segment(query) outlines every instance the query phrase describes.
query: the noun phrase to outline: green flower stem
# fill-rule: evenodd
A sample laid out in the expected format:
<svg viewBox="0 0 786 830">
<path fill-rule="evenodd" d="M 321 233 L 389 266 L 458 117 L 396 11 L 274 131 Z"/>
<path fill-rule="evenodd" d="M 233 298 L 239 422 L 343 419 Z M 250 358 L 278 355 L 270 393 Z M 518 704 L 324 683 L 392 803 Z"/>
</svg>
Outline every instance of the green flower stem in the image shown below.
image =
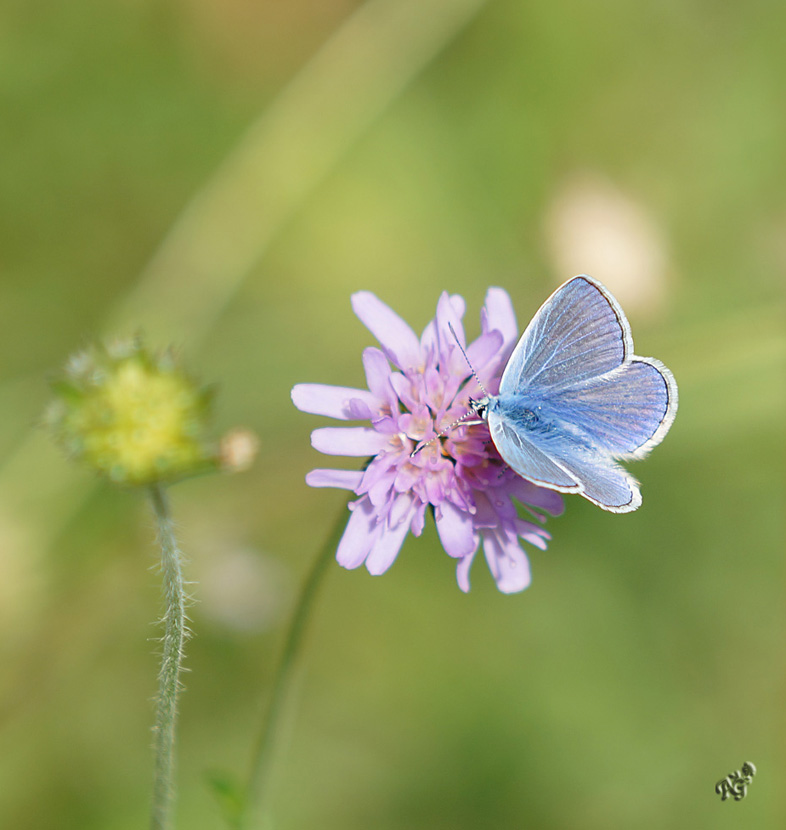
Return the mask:
<svg viewBox="0 0 786 830">
<path fill-rule="evenodd" d="M 162 588 L 166 606 L 163 618 L 164 632 L 155 728 L 155 763 L 154 784 L 150 824 L 151 830 L 165 830 L 171 826 L 170 814 L 174 796 L 174 760 L 175 726 L 177 714 L 177 699 L 180 688 L 179 678 L 186 634 L 185 596 L 180 553 L 177 543 L 165 493 L 159 485 L 153 485 L 150 489 L 151 500 L 158 528 L 158 535 L 161 548 Z"/>
<path fill-rule="evenodd" d="M 242 827 L 250 826 L 249 821 L 258 822 L 264 802 L 265 792 L 278 724 L 291 681 L 297 655 L 316 594 L 327 566 L 333 559 L 347 520 L 346 504 L 342 504 L 339 514 L 303 585 L 290 625 L 281 657 L 274 679 L 265 718 L 256 745 L 237 826 Z"/>
</svg>

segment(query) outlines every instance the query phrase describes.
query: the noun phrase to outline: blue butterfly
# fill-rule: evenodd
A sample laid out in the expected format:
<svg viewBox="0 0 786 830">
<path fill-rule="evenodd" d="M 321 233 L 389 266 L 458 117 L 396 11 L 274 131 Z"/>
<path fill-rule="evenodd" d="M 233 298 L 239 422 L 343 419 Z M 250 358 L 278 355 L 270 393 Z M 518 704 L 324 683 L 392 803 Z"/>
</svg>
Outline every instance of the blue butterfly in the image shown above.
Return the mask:
<svg viewBox="0 0 786 830">
<path fill-rule="evenodd" d="M 518 342 L 501 377 L 499 394 L 469 401 L 474 412 L 488 424 L 491 437 L 503 460 L 521 477 L 552 490 L 580 494 L 605 510 L 620 513 L 633 511 L 642 504 L 638 483 L 617 461 L 640 459 L 661 442 L 674 421 L 678 404 L 677 385 L 671 372 L 658 359 L 635 356 L 630 326 L 618 302 L 602 284 L 582 274 L 566 282 L 545 301 Z"/>
</svg>

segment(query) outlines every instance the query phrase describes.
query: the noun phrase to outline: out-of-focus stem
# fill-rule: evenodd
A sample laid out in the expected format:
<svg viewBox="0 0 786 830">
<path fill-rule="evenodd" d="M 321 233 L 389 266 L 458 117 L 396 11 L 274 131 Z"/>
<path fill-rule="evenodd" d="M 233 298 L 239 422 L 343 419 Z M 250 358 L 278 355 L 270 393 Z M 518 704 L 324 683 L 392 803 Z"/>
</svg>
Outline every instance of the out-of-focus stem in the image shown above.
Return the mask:
<svg viewBox="0 0 786 830">
<path fill-rule="evenodd" d="M 181 560 L 165 493 L 160 486 L 155 485 L 149 490 L 156 520 L 161 551 L 162 589 L 165 602 L 165 610 L 163 618 L 164 631 L 155 727 L 154 732 L 155 764 L 153 793 L 150 824 L 151 830 L 167 830 L 172 826 L 171 813 L 174 796 L 175 732 L 177 712 L 177 699 L 180 689 L 179 677 L 186 634 L 185 599 Z"/>
</svg>

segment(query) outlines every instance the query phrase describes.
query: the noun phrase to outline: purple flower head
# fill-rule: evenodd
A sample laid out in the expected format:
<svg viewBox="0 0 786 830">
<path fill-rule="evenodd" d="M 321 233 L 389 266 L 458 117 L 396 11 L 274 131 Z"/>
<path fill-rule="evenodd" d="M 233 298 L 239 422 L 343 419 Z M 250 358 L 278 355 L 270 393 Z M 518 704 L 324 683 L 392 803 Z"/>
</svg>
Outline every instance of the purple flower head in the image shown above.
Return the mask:
<svg viewBox="0 0 786 830">
<path fill-rule="evenodd" d="M 352 569 L 364 563 L 371 574 L 382 574 L 392 565 L 409 530 L 418 537 L 424 529 L 426 507 L 432 505 L 439 537 L 446 552 L 457 560 L 457 580 L 462 591 L 469 591 L 469 571 L 480 542 L 496 584 L 503 593 L 525 590 L 531 580 L 528 560 L 519 543 L 520 538 L 544 550 L 549 534 L 537 523 L 519 518 L 513 497 L 542 522 L 542 510 L 556 516 L 564 509 L 560 494 L 525 481 L 503 463 L 484 424 L 458 425 L 411 457 L 415 446 L 434 437 L 468 412 L 470 394 L 480 392 L 449 327 L 465 345 L 462 321 L 465 309 L 463 297 L 443 293 L 438 301 L 436 318 L 427 325 L 420 339 L 400 317 L 370 292 L 360 292 L 352 296 L 353 310 L 379 341 L 381 348 L 367 347 L 362 356 L 369 390 L 313 384 L 297 384 L 292 391 L 293 402 L 302 411 L 343 420 L 368 421 L 366 426 L 319 428 L 312 433 L 312 445 L 323 454 L 372 457 L 364 471 L 316 469 L 307 474 L 306 482 L 313 487 L 337 487 L 351 490 L 360 497 L 349 505 L 352 513 L 336 553 L 339 564 Z M 501 288 L 490 288 L 481 315 L 481 336 L 464 348 L 483 385 L 492 393 L 497 392 L 499 377 L 516 342 L 517 326 L 509 296 Z"/>
</svg>

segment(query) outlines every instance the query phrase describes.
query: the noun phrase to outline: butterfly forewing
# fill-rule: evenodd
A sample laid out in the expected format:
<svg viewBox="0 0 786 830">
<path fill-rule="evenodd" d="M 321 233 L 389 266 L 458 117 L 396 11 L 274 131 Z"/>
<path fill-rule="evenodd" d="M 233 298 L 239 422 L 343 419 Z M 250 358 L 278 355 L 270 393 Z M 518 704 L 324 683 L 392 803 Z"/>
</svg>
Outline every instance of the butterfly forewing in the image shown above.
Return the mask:
<svg viewBox="0 0 786 830">
<path fill-rule="evenodd" d="M 569 281 L 561 287 L 541 306 L 516 347 L 504 372 L 500 386 L 500 394 L 522 391 L 525 387 L 535 389 L 559 389 L 605 374 L 620 365 L 631 346 L 630 332 L 623 314 L 611 296 L 595 282 L 583 275 Z"/>
</svg>

